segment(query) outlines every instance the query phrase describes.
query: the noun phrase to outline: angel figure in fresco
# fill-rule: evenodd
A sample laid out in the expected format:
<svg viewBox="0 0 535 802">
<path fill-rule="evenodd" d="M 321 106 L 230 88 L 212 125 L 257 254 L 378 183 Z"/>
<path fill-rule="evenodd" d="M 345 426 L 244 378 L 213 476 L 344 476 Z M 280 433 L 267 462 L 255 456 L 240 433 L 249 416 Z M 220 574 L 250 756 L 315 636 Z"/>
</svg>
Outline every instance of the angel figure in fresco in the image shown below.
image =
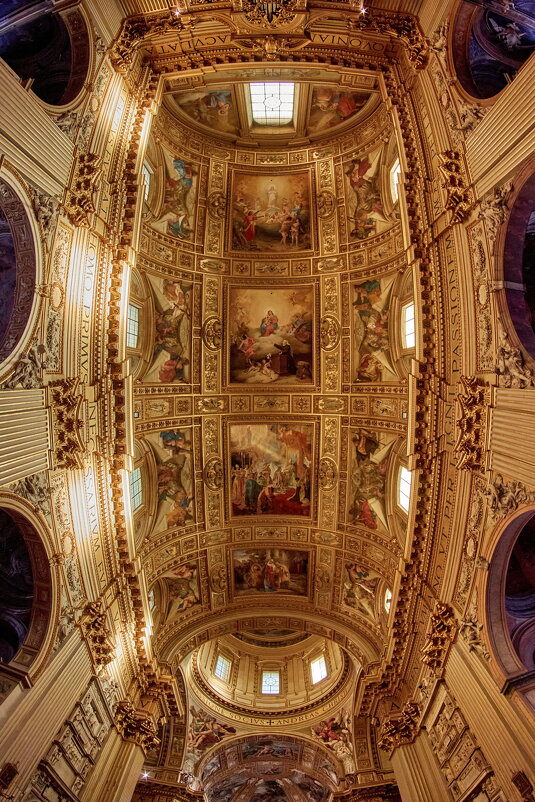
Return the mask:
<svg viewBox="0 0 535 802">
<path fill-rule="evenodd" d="M 191 484 L 191 479 L 188 475 L 188 469 L 191 465 L 191 443 L 180 430 L 167 430 L 160 433 L 162 446 L 170 456 L 165 462 L 158 464 L 157 468 L 158 480 L 158 502 L 167 502 L 166 520 L 168 528 L 184 525 L 193 518 L 191 491 L 187 492 Z"/>
<path fill-rule="evenodd" d="M 355 158 L 346 172 L 351 187 L 354 193 L 355 204 L 353 217 L 354 227 L 350 235 L 363 240 L 375 232 L 377 219 L 388 222 L 383 212 L 383 206 L 376 176 L 368 175 L 373 164 L 366 158 L 361 160 Z"/>
<path fill-rule="evenodd" d="M 193 183 L 193 167 L 182 159 L 173 159 L 173 166 L 177 177 L 168 178 L 166 182 L 162 217 L 166 217 L 167 221 L 168 233 L 181 238 L 189 238 L 192 232 L 189 221 L 187 203 L 188 195 Z"/>
<path fill-rule="evenodd" d="M 175 578 L 171 578 L 167 580 L 167 584 L 169 601 L 166 619 L 170 619 L 174 617 L 176 613 L 187 609 L 199 603 L 200 600 L 198 591 L 197 572 L 197 567 L 194 565 L 183 565 L 172 571 Z"/>
<path fill-rule="evenodd" d="M 369 572 L 359 567 L 356 563 L 346 565 L 348 580 L 344 585 L 344 603 L 358 611 L 373 618 L 375 617 L 375 599 L 376 591 L 379 581 L 379 577 L 370 577 Z"/>
</svg>

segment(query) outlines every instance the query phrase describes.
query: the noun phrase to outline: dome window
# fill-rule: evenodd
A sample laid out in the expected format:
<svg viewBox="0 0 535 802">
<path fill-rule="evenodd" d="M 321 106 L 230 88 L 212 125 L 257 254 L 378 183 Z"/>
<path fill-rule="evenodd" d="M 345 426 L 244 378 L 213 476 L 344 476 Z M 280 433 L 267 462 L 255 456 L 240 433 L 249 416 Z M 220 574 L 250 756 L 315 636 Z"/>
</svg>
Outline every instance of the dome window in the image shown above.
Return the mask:
<svg viewBox="0 0 535 802">
<path fill-rule="evenodd" d="M 312 683 L 314 685 L 318 683 L 327 677 L 327 668 L 325 659 L 323 655 L 311 661 L 310 666 L 311 669 Z"/>
<path fill-rule="evenodd" d="M 214 671 L 214 675 L 225 683 L 229 682 L 232 664 L 230 660 L 224 656 L 220 654 L 218 655 Z"/>
<path fill-rule="evenodd" d="M 264 670 L 262 673 L 262 694 L 276 695 L 280 693 L 280 672 L 273 670 Z"/>
</svg>

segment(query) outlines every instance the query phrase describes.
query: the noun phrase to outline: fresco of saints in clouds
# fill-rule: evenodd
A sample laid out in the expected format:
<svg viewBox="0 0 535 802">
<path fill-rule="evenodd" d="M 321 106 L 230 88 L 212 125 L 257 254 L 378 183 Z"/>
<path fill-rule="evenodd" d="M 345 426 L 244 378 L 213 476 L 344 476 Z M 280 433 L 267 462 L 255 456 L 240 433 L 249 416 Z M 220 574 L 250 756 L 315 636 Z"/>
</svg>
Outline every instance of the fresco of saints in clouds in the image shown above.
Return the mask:
<svg viewBox="0 0 535 802">
<path fill-rule="evenodd" d="M 377 607 L 376 602 L 376 593 L 380 578 L 375 572 L 371 572 L 355 563 L 348 563 L 345 568 L 346 572 L 343 593 L 343 602 L 348 606 L 366 616 L 375 620 Z"/>
<path fill-rule="evenodd" d="M 312 424 L 231 424 L 230 429 L 230 452 L 231 510 L 233 516 L 252 515 L 269 515 L 311 516 L 311 474 L 313 431 Z"/>
<path fill-rule="evenodd" d="M 303 172 L 284 175 L 276 174 L 255 175 L 236 172 L 234 176 L 232 199 L 232 246 L 234 250 L 245 251 L 283 252 L 290 253 L 311 249 L 310 206 L 310 176 L 308 172 Z"/>
<path fill-rule="evenodd" d="M 253 796 L 251 797 L 250 802 L 287 802 L 287 798 L 282 785 L 278 780 L 260 780 L 255 787 Z"/>
<path fill-rule="evenodd" d="M 193 241 L 195 201 L 197 180 L 197 168 L 184 159 L 163 150 L 166 177 L 165 178 L 163 202 L 156 220 L 149 223 L 152 227 L 161 233 L 187 241 Z"/>
<path fill-rule="evenodd" d="M 261 738 L 257 741 L 249 741 L 243 744 L 242 749 L 242 753 L 243 759 L 262 757 L 290 758 L 295 760 L 297 758 L 298 748 L 296 744 L 282 739 Z"/>
<path fill-rule="evenodd" d="M 370 94 L 366 92 L 348 91 L 342 91 L 338 88 L 334 88 L 326 86 L 316 86 L 313 91 L 307 130 L 308 135 L 317 133 L 333 127 L 353 117 L 357 112 L 361 110 L 370 98 Z"/>
<path fill-rule="evenodd" d="M 191 430 L 172 429 L 145 435 L 145 439 L 149 442 L 153 449 L 157 464 L 157 494 L 158 502 L 156 514 L 156 520 L 152 532 L 156 533 L 170 529 L 184 527 L 193 521 L 193 478 Z"/>
<path fill-rule="evenodd" d="M 346 192 L 348 215 L 349 222 L 351 227 L 350 234 L 351 239 L 361 240 L 382 232 L 392 225 L 393 221 L 389 219 L 385 212 L 379 186 L 379 172 L 381 157 L 381 150 L 378 150 L 360 159 L 354 159 L 344 166 L 346 181 Z"/>
<path fill-rule="evenodd" d="M 295 287 L 282 287 L 274 290 L 234 287 L 229 288 L 230 381 L 234 383 L 250 385 L 265 384 L 311 384 L 313 380 L 313 321 L 314 299 L 312 286 Z"/>
<path fill-rule="evenodd" d="M 150 275 L 149 278 L 153 294 L 154 306 L 154 345 L 152 363 L 143 377 L 143 382 L 184 383 L 190 381 L 191 319 L 192 284 L 175 281 Z"/>
<path fill-rule="evenodd" d="M 154 606 L 152 612 L 154 624 L 160 626 L 173 619 L 180 613 L 200 603 L 200 593 L 198 575 L 198 569 L 196 564 L 185 564 L 169 571 L 159 578 L 151 590 L 151 594 L 154 601 Z"/>
<path fill-rule="evenodd" d="M 216 744 L 220 743 L 225 737 L 236 733 L 236 729 L 231 726 L 217 722 L 211 713 L 206 712 L 200 708 L 198 709 L 192 706 L 190 710 L 188 734 L 185 759 L 184 763 L 183 770 L 192 772 L 205 751 Z"/>
<path fill-rule="evenodd" d="M 388 457 L 392 446 L 396 438 L 381 432 L 375 432 L 360 428 L 352 431 L 351 438 L 353 449 L 351 460 L 351 473 L 349 517 L 352 524 L 361 525 L 373 530 L 387 528 L 385 505 L 385 483 L 388 466 Z"/>
<path fill-rule="evenodd" d="M 256 592 L 267 593 L 283 593 L 304 596 L 307 591 L 308 552 L 273 548 L 272 549 L 251 551 L 241 550 L 233 552 L 235 595 L 249 595 Z"/>
<path fill-rule="evenodd" d="M 353 285 L 353 337 L 356 369 L 355 382 L 370 382 L 391 381 L 397 379 L 391 359 L 389 332 L 390 301 L 394 277 L 390 276 L 380 279 L 370 279 Z"/>
<path fill-rule="evenodd" d="M 200 91 L 179 93 L 173 95 L 172 100 L 187 115 L 197 122 L 207 126 L 210 130 L 235 135 L 239 134 L 238 121 L 230 88 L 218 88 L 211 91 L 204 90 Z"/>
</svg>

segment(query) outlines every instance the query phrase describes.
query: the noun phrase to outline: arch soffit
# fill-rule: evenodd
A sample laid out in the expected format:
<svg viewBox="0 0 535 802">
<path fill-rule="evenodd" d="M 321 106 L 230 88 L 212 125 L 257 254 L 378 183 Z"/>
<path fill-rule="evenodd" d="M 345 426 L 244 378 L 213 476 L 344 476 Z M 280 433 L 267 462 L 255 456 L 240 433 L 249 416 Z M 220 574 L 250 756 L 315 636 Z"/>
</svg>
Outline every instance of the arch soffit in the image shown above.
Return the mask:
<svg viewBox="0 0 535 802">
<path fill-rule="evenodd" d="M 29 548 L 37 600 L 33 607 L 29 631 L 23 644 L 9 665 L 1 668 L 9 674 L 31 686 L 46 666 L 51 655 L 56 637 L 60 607 L 60 586 L 59 565 L 54 559 L 54 548 L 51 534 L 43 518 L 29 502 L 11 493 L 0 493 L 0 506 L 17 524 Z"/>
<path fill-rule="evenodd" d="M 33 281 L 31 306 L 23 329 L 10 353 L 2 361 L 0 358 L 0 382 L 7 376 L 29 344 L 35 331 L 41 310 L 43 299 L 42 295 L 34 290 L 42 285 L 44 273 L 44 257 L 42 239 L 37 220 L 32 204 L 29 186 L 15 169 L 5 159 L 0 165 L 0 177 L 15 195 L 19 205 L 18 213 L 24 215 L 23 223 L 27 223 L 32 243 L 33 261 Z"/>
</svg>

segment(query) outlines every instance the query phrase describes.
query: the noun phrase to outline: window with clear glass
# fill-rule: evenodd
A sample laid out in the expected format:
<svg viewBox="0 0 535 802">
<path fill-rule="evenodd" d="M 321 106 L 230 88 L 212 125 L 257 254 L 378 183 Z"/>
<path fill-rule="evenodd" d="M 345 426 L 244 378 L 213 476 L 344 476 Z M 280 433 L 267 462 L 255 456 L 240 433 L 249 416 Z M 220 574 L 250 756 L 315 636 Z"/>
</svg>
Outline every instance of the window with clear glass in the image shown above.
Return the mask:
<svg viewBox="0 0 535 802">
<path fill-rule="evenodd" d="M 142 491 L 141 468 L 137 467 L 130 474 L 129 480 L 130 484 L 130 488 L 131 504 L 132 510 L 136 510 L 142 503 Z"/>
<path fill-rule="evenodd" d="M 294 115 L 294 108 L 295 88 L 294 83 L 250 83 L 249 88 L 253 123 L 266 126 L 283 126 L 292 122 Z"/>
<path fill-rule="evenodd" d="M 402 335 L 403 347 L 407 349 L 414 348 L 415 346 L 415 307 L 413 302 L 405 304 L 402 308 Z"/>
<path fill-rule="evenodd" d="M 406 512 L 408 512 L 410 503 L 410 498 L 412 475 L 410 471 L 403 466 L 402 466 L 400 471 L 399 490 L 399 495 L 398 499 L 400 507 Z"/>
<path fill-rule="evenodd" d="M 390 170 L 390 189 L 393 202 L 396 203 L 399 199 L 399 185 L 401 177 L 401 167 L 399 159 L 396 159 Z"/>
<path fill-rule="evenodd" d="M 152 168 L 150 166 L 147 162 L 144 162 L 142 168 L 142 175 L 144 182 L 144 193 L 143 195 L 144 201 L 147 201 L 149 196 L 151 183 L 153 172 Z"/>
<path fill-rule="evenodd" d="M 327 668 L 325 659 L 323 655 L 313 660 L 312 660 L 310 664 L 312 680 L 312 684 L 316 684 L 327 677 Z"/>
<path fill-rule="evenodd" d="M 128 304 L 127 329 L 127 348 L 136 348 L 139 334 L 139 307 L 132 304 Z"/>
<path fill-rule="evenodd" d="M 262 694 L 279 694 L 280 690 L 280 671 L 268 671 L 266 670 L 262 672 Z"/>
<path fill-rule="evenodd" d="M 230 677 L 231 665 L 231 661 L 227 658 L 220 654 L 217 659 L 214 671 L 215 676 L 224 681 L 224 682 L 228 682 Z"/>
<path fill-rule="evenodd" d="M 384 603 L 385 610 L 387 614 L 390 612 L 392 600 L 392 592 L 391 590 L 387 588 L 385 592 Z"/>
</svg>

